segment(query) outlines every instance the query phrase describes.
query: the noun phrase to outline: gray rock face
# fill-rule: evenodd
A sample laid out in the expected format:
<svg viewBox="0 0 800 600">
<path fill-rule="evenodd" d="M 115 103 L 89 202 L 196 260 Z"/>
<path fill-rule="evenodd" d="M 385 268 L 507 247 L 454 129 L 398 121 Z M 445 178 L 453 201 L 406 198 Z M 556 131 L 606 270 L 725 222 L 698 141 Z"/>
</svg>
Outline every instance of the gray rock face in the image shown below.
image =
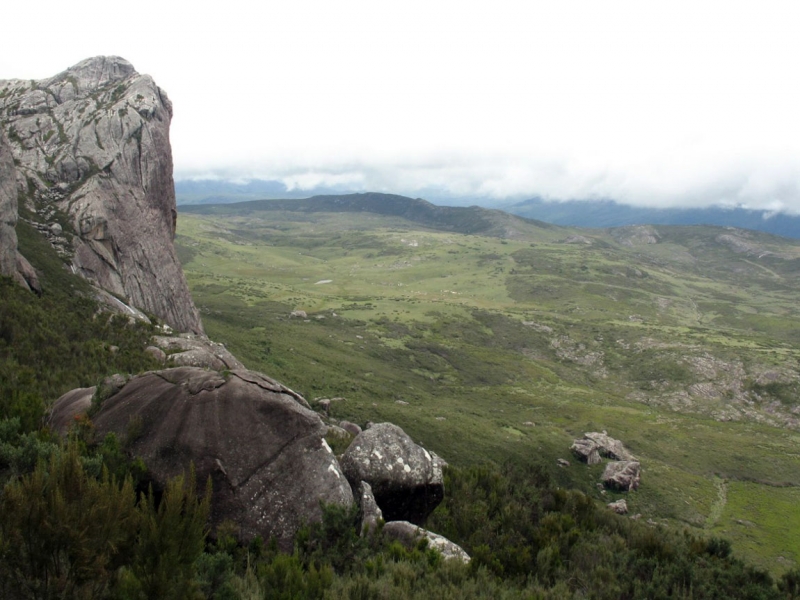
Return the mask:
<svg viewBox="0 0 800 600">
<path fill-rule="evenodd" d="M 136 376 L 117 392 L 105 400 L 93 419 L 99 438 L 112 431 L 122 438 L 130 433 L 132 423 L 139 434 L 128 446 L 130 453 L 144 460 L 156 486 L 163 486 L 168 479 L 182 473 L 193 463 L 196 467 L 198 486 L 203 488 L 209 475 L 213 481 L 211 523 L 215 525 L 229 519 L 237 523 L 244 541 L 260 534 L 265 539 L 275 536 L 283 549 L 290 549 L 293 536 L 302 522 L 320 521 L 321 517 L 320 501 L 351 506 L 354 501 L 351 489 L 323 436 L 326 429 L 318 415 L 309 408 L 303 399 L 267 377 L 251 371 L 235 370 L 226 378 L 219 373 L 191 367 L 179 367 Z M 72 404 L 66 395 L 55 404 L 51 423 L 69 422 Z"/>
<path fill-rule="evenodd" d="M 590 465 L 601 463 L 601 460 L 597 445 L 592 440 L 584 439 L 579 439 L 574 441 L 570 449 L 578 459 Z"/>
<path fill-rule="evenodd" d="M 469 555 L 459 546 L 445 537 L 431 532 L 405 521 L 394 521 L 388 522 L 384 525 L 383 532 L 389 537 L 397 540 L 409 547 L 414 547 L 421 537 L 428 540 L 428 546 L 439 551 L 445 560 L 458 560 L 465 563 L 469 563 L 471 559 Z"/>
<path fill-rule="evenodd" d="M 406 520 L 419 525 L 441 501 L 444 493 L 442 466 L 437 457 L 412 441 L 410 437 L 399 427 L 390 423 L 379 423 L 373 425 L 355 438 L 339 461 L 347 478 L 355 488 L 362 480 L 370 484 L 377 503 L 388 521 Z"/>
<path fill-rule="evenodd" d="M 11 277 L 24 286 L 32 290 L 40 291 L 38 278 L 34 270 L 24 257 L 18 252 L 17 245 L 16 225 L 18 217 L 18 197 L 16 183 L 17 174 L 10 145 L 0 130 L 0 274 Z"/>
<path fill-rule="evenodd" d="M 118 57 L 96 57 L 82 62 L 50 79 L 40 81 L 0 80 L 0 118 L 17 166 L 13 193 L 23 189 L 29 196 L 27 201 L 50 236 L 63 237 L 65 244 L 56 248 L 68 255 L 76 272 L 138 308 L 153 313 L 180 331 L 203 332 L 199 314 L 194 306 L 172 243 L 175 232 L 176 212 L 169 129 L 173 108 L 165 93 L 148 76 L 138 74 L 130 63 Z M 72 231 L 53 232 L 51 219 L 57 210 L 69 216 Z"/>
<path fill-rule="evenodd" d="M 639 461 L 613 461 L 608 463 L 601 479 L 604 485 L 611 489 L 622 491 L 629 491 L 638 489 L 640 481 L 641 468 Z"/>
<path fill-rule="evenodd" d="M 0 131 L 0 274 L 13 277 L 16 271 L 17 238 L 15 228 L 17 220 L 17 207 L 16 174 L 11 151 L 4 137 Z"/>
<path fill-rule="evenodd" d="M 376 532 L 379 526 L 379 521 L 383 519 L 383 514 L 376 502 L 371 487 L 368 483 L 361 481 L 358 486 L 357 493 L 361 514 L 361 536 L 368 535 Z"/>
</svg>

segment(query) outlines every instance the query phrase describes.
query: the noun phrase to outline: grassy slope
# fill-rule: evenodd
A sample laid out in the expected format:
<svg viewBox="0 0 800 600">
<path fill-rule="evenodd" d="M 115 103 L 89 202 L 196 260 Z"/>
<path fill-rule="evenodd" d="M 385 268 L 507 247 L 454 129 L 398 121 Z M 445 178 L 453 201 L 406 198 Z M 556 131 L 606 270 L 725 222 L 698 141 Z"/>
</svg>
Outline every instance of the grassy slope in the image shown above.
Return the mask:
<svg viewBox="0 0 800 600">
<path fill-rule="evenodd" d="M 514 222 L 513 240 L 428 230 L 399 218 L 360 213 L 250 212 L 236 216 L 181 214 L 177 246 L 209 336 L 224 343 L 251 368 L 264 371 L 311 398 L 341 396 L 333 415 L 359 422 L 390 420 L 456 465 L 514 456 L 545 461 L 558 481 L 600 497 L 596 485 L 602 466 L 555 468 L 555 458 L 568 458 L 570 441 L 585 431 L 606 429 L 640 457 L 644 468 L 642 488 L 627 497 L 632 512 L 677 526 L 686 525 L 730 537 L 740 553 L 777 573 L 800 562 L 800 544 L 787 527 L 796 521 L 800 480 L 795 405 L 798 350 L 796 265 L 800 247 L 768 236 L 718 241 L 728 230 L 704 228 L 659 228 L 659 244 L 642 243 L 639 230 L 581 232 Z M 309 312 L 309 320 L 288 318 L 295 308 Z M 563 243 L 576 232 L 593 243 Z"/>
</svg>

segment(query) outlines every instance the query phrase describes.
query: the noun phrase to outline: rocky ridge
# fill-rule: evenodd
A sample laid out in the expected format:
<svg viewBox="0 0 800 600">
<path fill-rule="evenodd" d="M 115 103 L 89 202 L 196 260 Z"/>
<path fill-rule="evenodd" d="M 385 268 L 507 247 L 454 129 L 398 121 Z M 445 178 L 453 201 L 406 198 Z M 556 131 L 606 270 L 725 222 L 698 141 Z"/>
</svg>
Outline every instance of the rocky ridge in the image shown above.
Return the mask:
<svg viewBox="0 0 800 600">
<path fill-rule="evenodd" d="M 8 143 L 0 143 L 0 203 L 3 225 L 1 254 L 2 272 L 10 276 L 14 242 L 11 235 L 17 214 L 16 199 L 22 197 L 26 216 L 43 232 L 74 271 L 142 311 L 156 315 L 177 330 L 202 334 L 202 326 L 173 246 L 176 212 L 169 129 L 173 108 L 165 92 L 148 75 L 140 75 L 128 61 L 118 57 L 95 57 L 84 61 L 51 78 L 42 81 L 0 80 L 0 128 Z"/>
</svg>

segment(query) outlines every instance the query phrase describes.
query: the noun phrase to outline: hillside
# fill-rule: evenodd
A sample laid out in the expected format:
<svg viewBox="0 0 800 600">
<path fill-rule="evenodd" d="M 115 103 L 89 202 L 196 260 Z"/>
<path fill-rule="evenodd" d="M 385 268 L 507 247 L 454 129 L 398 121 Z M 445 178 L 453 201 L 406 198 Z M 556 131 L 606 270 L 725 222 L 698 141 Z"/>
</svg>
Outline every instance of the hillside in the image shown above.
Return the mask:
<svg viewBox="0 0 800 600">
<path fill-rule="evenodd" d="M 182 206 L 181 210 L 186 213 L 212 215 L 228 215 L 247 216 L 263 212 L 324 213 L 367 213 L 389 217 L 397 217 L 433 229 L 465 234 L 478 234 L 511 238 L 522 236 L 521 230 L 533 227 L 547 230 L 550 226 L 545 223 L 514 216 L 501 211 L 484 209 L 476 206 L 466 207 L 447 207 L 437 206 L 421 199 L 414 199 L 398 195 L 374 193 L 316 196 L 308 199 L 284 200 L 266 200 L 215 205 Z"/>
<path fill-rule="evenodd" d="M 415 193 L 436 205 L 457 206 L 477 205 L 486 208 L 499 209 L 515 215 L 557 225 L 597 228 L 605 228 L 644 224 L 659 225 L 706 225 L 727 226 L 760 231 L 791 238 L 800 238 L 800 216 L 772 211 L 723 206 L 664 208 L 626 205 L 612 200 L 582 200 L 552 201 L 536 198 L 525 199 L 493 198 L 478 195 L 460 196 L 435 189 L 426 189 Z M 289 189 L 281 181 L 255 179 L 240 183 L 223 180 L 176 180 L 176 195 L 178 205 L 224 204 L 269 199 L 306 199 L 323 195 L 351 195 L 350 190 L 319 187 L 309 190 Z"/>
<path fill-rule="evenodd" d="M 308 397 L 345 397 L 334 409 L 336 416 L 358 422 L 390 420 L 460 467 L 510 456 L 540 456 L 555 480 L 606 501 L 621 496 L 597 491 L 598 468 L 577 465 L 569 452 L 571 441 L 587 431 L 607 430 L 640 457 L 644 470 L 641 489 L 627 497 L 631 512 L 667 525 L 726 535 L 741 554 L 779 573 L 800 562 L 800 550 L 794 537 L 800 481 L 796 451 L 798 419 L 797 273 L 800 243 L 760 233 L 719 227 L 629 227 L 606 230 L 581 230 L 549 226 L 476 208 L 451 211 L 409 199 L 356 196 L 305 201 L 248 203 L 209 207 L 182 207 L 177 247 L 207 330 L 252 368 L 271 373 Z M 573 462 L 569 468 L 556 467 L 557 457 Z M 289 318 L 295 310 L 306 311 L 308 319 Z"/>
</svg>

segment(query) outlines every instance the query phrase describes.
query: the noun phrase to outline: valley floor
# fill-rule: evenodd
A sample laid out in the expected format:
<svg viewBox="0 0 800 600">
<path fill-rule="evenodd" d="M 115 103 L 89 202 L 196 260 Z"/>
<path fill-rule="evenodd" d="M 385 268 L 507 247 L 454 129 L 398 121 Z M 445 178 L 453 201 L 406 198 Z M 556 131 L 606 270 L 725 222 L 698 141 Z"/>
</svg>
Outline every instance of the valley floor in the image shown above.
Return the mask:
<svg viewBox="0 0 800 600">
<path fill-rule="evenodd" d="M 360 213 L 310 214 L 274 212 L 180 214 L 177 247 L 209 337 L 224 344 L 249 367 L 273 376 L 309 398 L 341 398 L 331 403 L 333 416 L 361 423 L 390 421 L 401 425 L 413 438 L 459 467 L 512 458 L 543 464 L 559 485 L 578 488 L 606 503 L 626 496 L 631 513 L 675 529 L 687 528 L 732 539 L 735 552 L 778 575 L 800 563 L 800 412 L 798 408 L 800 339 L 795 263 L 800 260 L 800 246 L 713 229 L 659 228 L 655 244 L 647 227 L 608 232 L 526 226 L 505 237 L 468 235 L 426 229 L 397 218 Z M 629 494 L 602 491 L 596 487 L 603 465 L 580 465 L 568 451 L 572 441 L 587 431 L 604 431 L 623 441 L 643 464 L 642 486 Z M 559 458 L 572 463 L 566 469 L 556 465 Z"/>
</svg>

